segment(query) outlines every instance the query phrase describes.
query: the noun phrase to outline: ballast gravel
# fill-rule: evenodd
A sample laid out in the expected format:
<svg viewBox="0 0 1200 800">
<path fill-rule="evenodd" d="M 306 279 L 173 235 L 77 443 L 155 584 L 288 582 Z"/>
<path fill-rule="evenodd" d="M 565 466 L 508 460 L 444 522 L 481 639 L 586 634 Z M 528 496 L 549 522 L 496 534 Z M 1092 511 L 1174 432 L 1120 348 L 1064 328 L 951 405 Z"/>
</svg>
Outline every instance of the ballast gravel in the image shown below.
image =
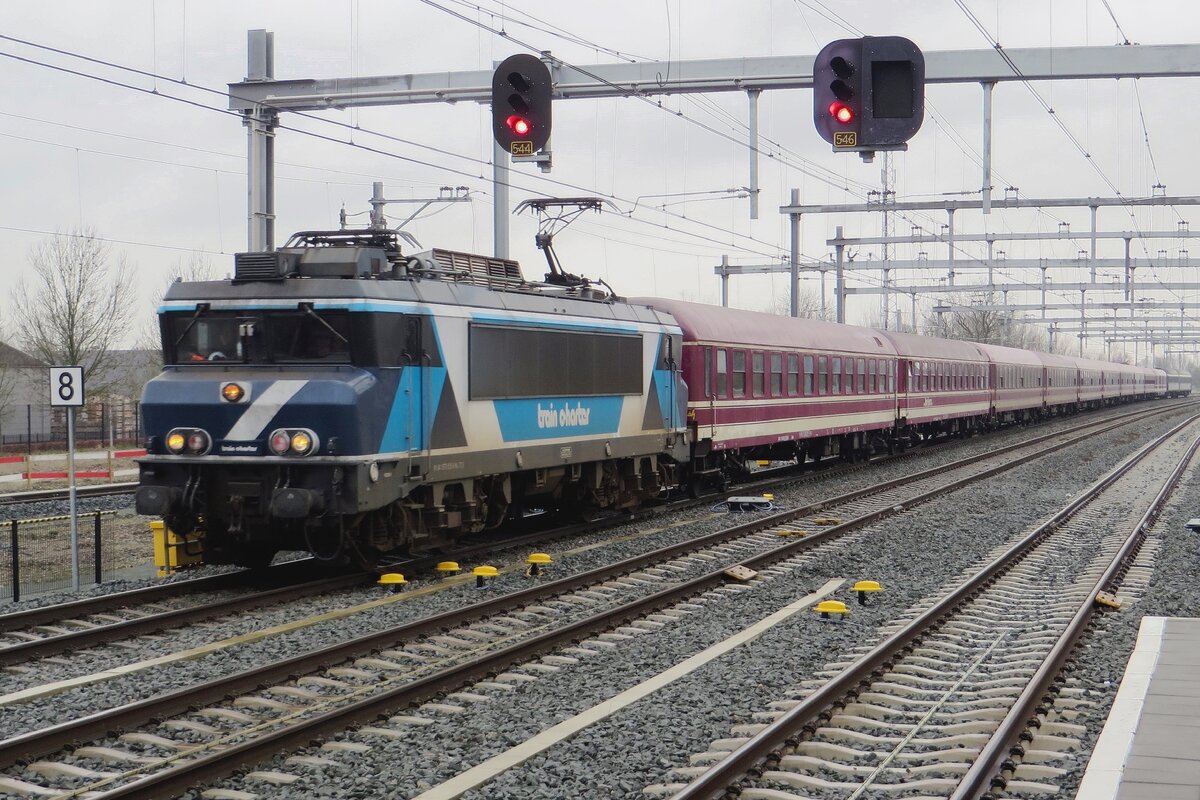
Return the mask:
<svg viewBox="0 0 1200 800">
<path fill-rule="evenodd" d="M 1071 721 L 1088 728 L 1076 754 L 1052 765 L 1069 771 L 1059 782 L 1063 796 L 1071 797 L 1077 789 L 1122 680 L 1129 657 L 1136 643 L 1139 627 L 1144 616 L 1200 617 L 1200 586 L 1195 578 L 1200 561 L 1200 534 L 1185 527 L 1186 522 L 1200 515 L 1200 468 L 1195 461 L 1182 478 L 1172 498 L 1154 526 L 1152 537 L 1159 544 L 1153 559 L 1153 570 L 1146 589 L 1131 601 L 1127 599 L 1120 610 L 1100 615 L 1084 638 L 1079 654 L 1068 665 L 1068 677 L 1078 681 L 1090 703 L 1079 708 L 1080 715 Z"/>
<path fill-rule="evenodd" d="M 410 797 L 664 670 L 775 611 L 833 577 L 881 580 L 887 591 L 871 606 L 859 607 L 846 588 L 836 594 L 853 608 L 843 625 L 822 623 L 815 614 L 802 612 L 745 645 L 465 795 L 469 798 L 641 798 L 644 786 L 668 781 L 671 769 L 688 765 L 690 755 L 707 749 L 710 741 L 727 737 L 733 724 L 752 722 L 751 714 L 783 696 L 782 692 L 859 646 L 879 639 L 878 629 L 942 587 L 954 576 L 1050 513 L 1138 446 L 1179 420 L 1179 414 L 1100 436 L 872 526 L 867 533 L 820 547 L 806 565 L 748 591 L 725 594 L 663 629 L 625 641 L 579 663 L 469 706 L 466 713 L 449 716 L 428 712 L 432 725 L 400 728 L 401 739 L 369 738 L 349 732 L 333 738 L 368 742 L 370 751 L 335 755 L 346 767 L 289 766 L 282 757 L 258 767 L 302 774 L 302 781 L 283 788 L 230 780 L 219 785 L 253 790 L 274 797 Z M 776 493 L 781 504 L 794 505 L 801 501 Z M 314 748 L 298 755 L 330 755 Z"/>
</svg>

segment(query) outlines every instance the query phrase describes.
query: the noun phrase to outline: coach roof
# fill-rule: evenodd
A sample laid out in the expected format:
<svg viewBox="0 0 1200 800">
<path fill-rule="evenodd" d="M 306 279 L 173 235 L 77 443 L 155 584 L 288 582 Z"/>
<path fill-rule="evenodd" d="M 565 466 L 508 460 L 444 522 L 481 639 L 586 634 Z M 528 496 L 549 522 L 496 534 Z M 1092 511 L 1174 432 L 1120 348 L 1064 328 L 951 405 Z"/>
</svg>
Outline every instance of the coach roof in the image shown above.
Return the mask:
<svg viewBox="0 0 1200 800">
<path fill-rule="evenodd" d="M 977 344 L 968 341 L 943 339 L 893 331 L 881 331 L 880 334 L 888 338 L 901 358 L 931 359 L 973 362 L 984 362 L 988 360 Z"/>
<path fill-rule="evenodd" d="M 628 298 L 628 303 L 645 305 L 673 316 L 683 331 L 685 341 L 781 349 L 807 350 L 816 352 L 851 353 L 867 356 L 895 356 L 895 349 L 883 336 L 870 328 L 842 325 L 811 319 L 795 318 L 669 299 L 644 298 Z"/>
</svg>

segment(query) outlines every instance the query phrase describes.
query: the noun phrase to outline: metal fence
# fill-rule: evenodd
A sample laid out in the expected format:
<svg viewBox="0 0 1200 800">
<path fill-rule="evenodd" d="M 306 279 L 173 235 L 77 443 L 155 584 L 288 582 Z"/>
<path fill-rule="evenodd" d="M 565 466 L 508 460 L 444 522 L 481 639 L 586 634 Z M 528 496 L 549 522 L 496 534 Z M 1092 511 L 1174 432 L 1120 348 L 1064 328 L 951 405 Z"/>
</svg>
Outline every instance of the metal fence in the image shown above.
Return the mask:
<svg viewBox="0 0 1200 800">
<path fill-rule="evenodd" d="M 70 524 L 69 515 L 38 519 L 5 521 L 0 526 L 0 600 L 18 601 L 23 597 L 72 587 Z M 109 511 L 80 514 L 78 521 L 80 584 L 84 586 L 120 579 L 135 579 L 154 575 L 153 541 L 145 518 Z"/>
<path fill-rule="evenodd" d="M 7 452 L 31 452 L 48 449 L 66 449 L 66 416 L 65 409 L 35 404 L 9 405 L 0 410 L 0 450 Z M 124 444 L 139 445 L 143 435 L 140 401 L 117 399 L 111 402 L 90 403 L 76 412 L 76 441 L 79 446 L 102 443 L 111 445 Z"/>
</svg>

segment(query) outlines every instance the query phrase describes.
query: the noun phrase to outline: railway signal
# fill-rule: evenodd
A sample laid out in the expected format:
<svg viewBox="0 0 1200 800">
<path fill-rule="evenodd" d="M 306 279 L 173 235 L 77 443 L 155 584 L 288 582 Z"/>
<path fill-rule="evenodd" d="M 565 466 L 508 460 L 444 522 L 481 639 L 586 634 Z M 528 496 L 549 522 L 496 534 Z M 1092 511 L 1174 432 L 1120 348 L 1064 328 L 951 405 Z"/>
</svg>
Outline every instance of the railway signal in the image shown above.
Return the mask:
<svg viewBox="0 0 1200 800">
<path fill-rule="evenodd" d="M 814 121 L 817 132 L 838 151 L 872 153 L 877 150 L 904 150 L 908 140 L 917 133 L 923 121 L 925 70 L 923 54 L 915 44 L 906 38 L 897 36 L 837 40 L 825 46 L 816 57 L 813 68 Z"/>
<path fill-rule="evenodd" d="M 532 156 L 547 145 L 551 131 L 552 83 L 549 68 L 534 55 L 518 54 L 505 59 L 494 71 L 492 85 L 492 106 L 493 130 L 496 141 L 513 156 Z"/>
</svg>

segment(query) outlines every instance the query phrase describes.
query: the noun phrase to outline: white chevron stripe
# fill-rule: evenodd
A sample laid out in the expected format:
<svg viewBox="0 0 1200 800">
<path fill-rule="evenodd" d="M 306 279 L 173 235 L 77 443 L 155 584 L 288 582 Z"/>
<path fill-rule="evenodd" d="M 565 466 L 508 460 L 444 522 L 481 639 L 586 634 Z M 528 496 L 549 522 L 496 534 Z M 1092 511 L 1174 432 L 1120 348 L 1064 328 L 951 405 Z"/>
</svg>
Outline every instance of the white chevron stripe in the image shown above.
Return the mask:
<svg viewBox="0 0 1200 800">
<path fill-rule="evenodd" d="M 283 406 L 297 394 L 309 381 L 305 380 L 280 380 L 273 383 L 265 390 L 260 393 L 246 409 L 224 438 L 233 441 L 250 441 L 258 438 L 269 423 Z"/>
</svg>

